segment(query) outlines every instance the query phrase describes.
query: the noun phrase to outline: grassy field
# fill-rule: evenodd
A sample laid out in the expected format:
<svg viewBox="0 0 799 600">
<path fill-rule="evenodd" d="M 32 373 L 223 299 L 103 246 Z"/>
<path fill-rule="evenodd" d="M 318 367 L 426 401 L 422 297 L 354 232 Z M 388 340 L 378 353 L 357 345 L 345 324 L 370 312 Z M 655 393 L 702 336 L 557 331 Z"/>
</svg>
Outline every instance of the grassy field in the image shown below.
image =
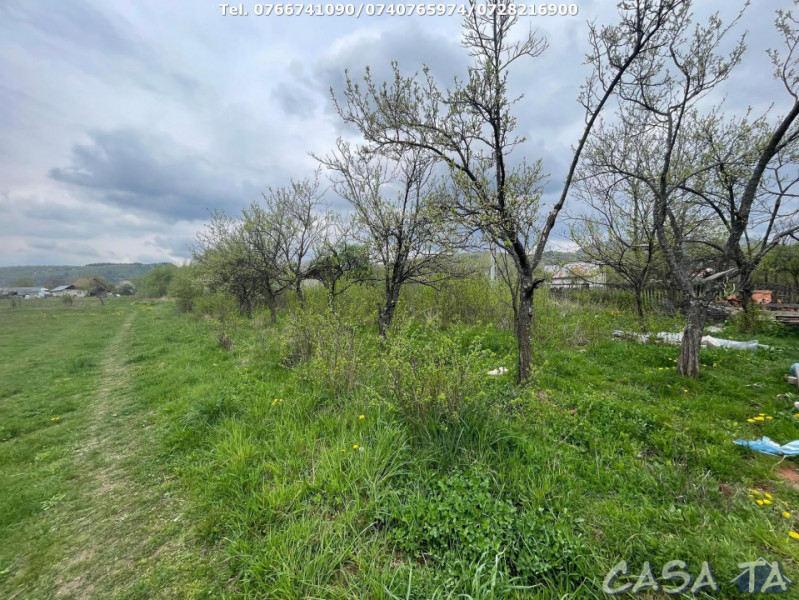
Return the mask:
<svg viewBox="0 0 799 600">
<path fill-rule="evenodd" d="M 17 308 L 0 306 L 0 598 L 593 598 L 605 598 L 601 581 L 614 564 L 626 559 L 636 577 L 648 560 L 657 576 L 668 561 L 681 558 L 696 579 L 703 561 L 710 561 L 720 589 L 704 597 L 737 599 L 738 564 L 761 557 L 782 563 L 785 575 L 799 583 L 799 539 L 799 498 L 793 461 L 757 455 L 731 442 L 767 435 L 782 443 L 799 438 L 793 402 L 799 398 L 781 377 L 799 356 L 799 336 L 778 332 L 758 338 L 776 348 L 750 353 L 703 349 L 701 379 L 686 381 L 673 371 L 679 348 L 611 339 L 613 329 L 638 330 L 642 325 L 623 310 L 545 301 L 539 302 L 535 378 L 525 389 L 513 385 L 512 372 L 496 378 L 484 374 L 497 366 L 513 367 L 513 336 L 496 326 L 436 317 L 422 300 L 399 316 L 393 336 L 381 343 L 366 320 L 368 301 L 348 303 L 340 320 L 314 305 L 272 326 L 261 316 L 248 322 L 217 307 L 198 315 L 179 313 L 172 302 L 145 303 L 113 298 L 103 307 L 89 298 L 67 308 L 56 301 L 30 301 Z M 650 329 L 674 328 L 676 322 L 661 318 L 647 324 Z M 665 593 L 649 591 L 638 597 L 665 598 Z M 729 330 L 717 335 L 742 338 Z"/>
</svg>

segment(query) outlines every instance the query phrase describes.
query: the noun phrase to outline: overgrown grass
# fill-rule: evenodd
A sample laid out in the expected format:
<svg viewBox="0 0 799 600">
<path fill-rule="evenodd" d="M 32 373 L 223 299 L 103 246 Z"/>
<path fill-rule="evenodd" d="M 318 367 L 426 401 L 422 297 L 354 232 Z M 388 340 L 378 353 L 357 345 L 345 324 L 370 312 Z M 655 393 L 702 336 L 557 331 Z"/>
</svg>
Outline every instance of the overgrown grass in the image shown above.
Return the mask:
<svg viewBox="0 0 799 600">
<path fill-rule="evenodd" d="M 168 302 L 128 307 L 137 314 L 135 333 L 124 357 L 133 374 L 130 414 L 151 413 L 152 463 L 137 466 L 140 479 L 153 469 L 173 474 L 186 505 L 180 521 L 213 556 L 226 555 L 205 578 L 208 589 L 222 581 L 218 594 L 244 598 L 604 598 L 600 583 L 610 568 L 624 558 L 636 575 L 649 560 L 657 574 L 668 560 L 683 559 L 695 577 L 702 561 L 710 561 L 721 589 L 710 597 L 737 598 L 737 564 L 762 556 L 782 562 L 786 575 L 799 582 L 799 542 L 788 535 L 799 527 L 799 492 L 776 475 L 776 469 L 793 463 L 755 454 L 731 442 L 767 435 L 782 443 L 799 437 L 793 401 L 799 398 L 781 379 L 799 350 L 799 338 L 789 333 L 759 339 L 777 348 L 749 353 L 703 349 L 701 378 L 687 381 L 674 372 L 678 348 L 612 339 L 613 330 L 678 330 L 678 321 L 658 317 L 644 323 L 620 308 L 567 304 L 538 295 L 534 380 L 524 389 L 513 384 L 514 340 L 500 322 L 510 310 L 495 302 L 489 317 L 473 308 L 491 300 L 487 292 L 464 287 L 462 303 L 446 298 L 437 306 L 424 292 L 409 292 L 388 340 L 380 342 L 373 325 L 371 292 L 355 290 L 337 317 L 325 312 L 323 298 L 311 293 L 305 312 L 293 305 L 274 327 L 261 315 L 249 322 L 225 311 L 224 321 L 179 312 Z M 55 497 L 65 482 L 57 477 L 39 501 Z M 485 373 L 502 365 L 511 371 L 495 378 Z M 76 369 L 92 369 L 90 355 L 84 364 L 74 355 Z M 219 343 L 221 331 L 233 341 L 229 349 Z M 20 339 L 30 322 L 7 335 Z M 175 580 L 188 572 L 165 570 Z M 21 535 L 12 544 L 26 546 Z"/>
</svg>

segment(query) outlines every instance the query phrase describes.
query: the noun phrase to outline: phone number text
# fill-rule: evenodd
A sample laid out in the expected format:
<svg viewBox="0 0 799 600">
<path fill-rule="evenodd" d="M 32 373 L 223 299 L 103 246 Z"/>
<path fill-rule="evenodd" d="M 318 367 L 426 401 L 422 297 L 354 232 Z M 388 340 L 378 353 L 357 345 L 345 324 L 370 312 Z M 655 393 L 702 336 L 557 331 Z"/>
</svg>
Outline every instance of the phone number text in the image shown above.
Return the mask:
<svg viewBox="0 0 799 600">
<path fill-rule="evenodd" d="M 219 4 L 223 16 L 248 16 L 252 14 L 256 16 L 349 16 L 357 18 L 364 16 L 451 16 L 456 14 L 463 16 L 491 16 L 495 14 L 499 16 L 575 16 L 580 12 L 577 4 L 566 4 L 546 3 L 538 4 L 504 3 L 497 4 L 481 3 L 458 4 L 430 3 L 405 3 L 389 4 L 361 3 L 357 4 L 349 3 L 278 3 L 274 4 L 254 4 L 248 10 L 243 4 Z"/>
</svg>

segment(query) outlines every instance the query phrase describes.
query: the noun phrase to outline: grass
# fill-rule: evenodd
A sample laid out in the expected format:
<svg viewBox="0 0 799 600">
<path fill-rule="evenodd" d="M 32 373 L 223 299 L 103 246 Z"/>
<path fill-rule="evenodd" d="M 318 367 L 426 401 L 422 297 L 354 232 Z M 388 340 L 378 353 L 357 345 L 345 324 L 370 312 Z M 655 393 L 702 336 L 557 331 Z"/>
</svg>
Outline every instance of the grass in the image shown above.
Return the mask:
<svg viewBox="0 0 799 600">
<path fill-rule="evenodd" d="M 1 487 L 0 548 L 0 597 L 146 598 L 151 597 L 304 598 L 604 598 L 601 579 L 623 558 L 636 576 L 648 560 L 657 576 L 668 560 L 683 559 L 696 578 L 702 561 L 710 561 L 721 590 L 706 597 L 737 598 L 738 564 L 762 556 L 782 563 L 786 576 L 799 582 L 799 543 L 788 532 L 799 529 L 799 491 L 776 473 L 793 462 L 756 454 L 731 443 L 767 435 L 782 443 L 799 437 L 791 389 L 781 380 L 799 350 L 799 336 L 779 332 L 759 339 L 778 348 L 750 353 L 703 349 L 701 378 L 687 381 L 673 371 L 679 348 L 611 339 L 614 329 L 638 330 L 641 324 L 624 310 L 541 300 L 537 306 L 536 373 L 525 389 L 513 385 L 513 340 L 507 330 L 468 319 L 430 315 L 431 299 L 409 297 L 389 342 L 381 344 L 369 327 L 350 326 L 369 301 L 356 296 L 343 307 L 343 321 L 312 308 L 270 326 L 262 316 L 247 322 L 222 310 L 223 321 L 178 313 L 171 302 L 135 303 L 114 298 L 103 308 L 89 300 L 68 308 L 52 303 L 25 303 L 16 310 L 0 304 L 0 464 Z M 662 318 L 646 324 L 651 330 L 674 329 L 676 321 Z M 512 368 L 509 374 L 491 378 L 483 373 L 500 365 Z M 230 351 L 220 346 L 220 332 L 233 341 Z M 665 598 L 663 592 L 645 592 L 640 597 Z"/>
</svg>

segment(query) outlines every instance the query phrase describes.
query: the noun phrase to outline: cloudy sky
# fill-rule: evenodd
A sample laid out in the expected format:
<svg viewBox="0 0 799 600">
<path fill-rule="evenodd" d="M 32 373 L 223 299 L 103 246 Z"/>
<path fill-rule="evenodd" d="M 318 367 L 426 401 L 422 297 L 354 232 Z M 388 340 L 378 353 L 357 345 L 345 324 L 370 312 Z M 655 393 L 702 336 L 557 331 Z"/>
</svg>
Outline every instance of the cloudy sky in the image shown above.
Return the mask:
<svg viewBox="0 0 799 600">
<path fill-rule="evenodd" d="M 354 137 L 334 113 L 328 89 L 341 86 L 346 68 L 359 75 L 368 64 L 378 79 L 387 73 L 393 58 L 408 75 L 426 63 L 442 82 L 464 73 L 469 59 L 460 45 L 460 17 L 255 17 L 253 1 L 244 3 L 249 17 L 223 16 L 218 1 L 156 1 L 11 0 L 0 3 L 0 200 L 0 265 L 180 261 L 188 256 L 188 245 L 215 207 L 233 213 L 260 197 L 262 190 L 310 175 L 316 165 L 308 152 L 325 153 L 339 136 Z M 561 183 L 583 119 L 576 97 L 585 75 L 586 21 L 612 22 L 617 9 L 610 0 L 574 0 L 580 12 L 576 17 L 526 17 L 521 26 L 533 26 L 548 38 L 550 47 L 542 57 L 520 65 L 511 73 L 513 90 L 526 96 L 517 106 L 519 133 L 528 140 L 517 152 L 533 160 L 541 156 L 555 190 Z M 750 105 L 763 109 L 773 102 L 782 111 L 789 103 L 773 80 L 765 49 L 778 43 L 772 26 L 775 8 L 790 8 L 792 0 L 756 0 L 740 25 L 749 32 L 747 57 L 725 88 L 727 110 L 739 111 Z M 696 12 L 703 16 L 716 9 L 728 14 L 742 1 L 696 0 Z M 330 196 L 330 204 L 344 209 L 339 200 Z"/>
</svg>

